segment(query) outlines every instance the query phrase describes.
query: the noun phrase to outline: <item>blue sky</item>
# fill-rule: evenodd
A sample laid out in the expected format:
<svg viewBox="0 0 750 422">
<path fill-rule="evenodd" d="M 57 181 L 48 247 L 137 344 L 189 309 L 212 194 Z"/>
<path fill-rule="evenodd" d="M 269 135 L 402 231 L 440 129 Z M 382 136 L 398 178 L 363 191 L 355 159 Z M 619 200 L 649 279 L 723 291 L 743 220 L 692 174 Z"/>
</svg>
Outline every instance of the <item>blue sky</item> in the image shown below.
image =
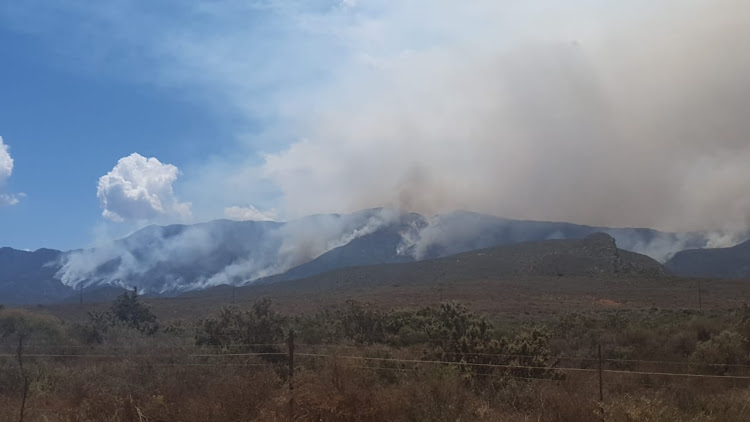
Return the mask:
<svg viewBox="0 0 750 422">
<path fill-rule="evenodd" d="M 199 165 L 214 156 L 221 156 L 223 161 L 233 161 L 226 156 L 236 153 L 252 160 L 254 151 L 238 146 L 237 133 L 252 134 L 258 126 L 250 114 L 239 118 L 236 104 L 228 104 L 214 91 L 199 86 L 201 81 L 175 82 L 156 75 L 164 68 L 147 52 L 131 51 L 150 39 L 134 40 L 132 45 L 93 26 L 102 25 L 106 18 L 96 15 L 107 11 L 105 7 L 98 11 L 77 10 L 81 2 L 56 10 L 43 2 L 29 2 L 29 6 L 4 6 L 0 7 L 0 112 L 0 132 L 15 162 L 13 174 L 6 183 L 5 190 L 26 195 L 16 206 L 0 208 L 0 244 L 21 248 L 51 247 L 64 249 L 84 246 L 105 237 L 126 233 L 150 221 L 140 221 L 123 225 L 110 224 L 104 219 L 96 192 L 98 178 L 107 173 L 119 159 L 135 152 L 182 168 Z M 131 16 L 135 23 L 149 12 L 146 1 L 130 11 L 119 11 L 116 2 L 110 2 L 113 19 L 125 21 Z M 155 17 L 160 20 L 167 14 L 179 11 L 180 7 L 168 7 Z M 243 22 L 251 22 L 254 14 L 245 14 Z M 159 43 L 158 34 L 153 34 L 155 44 Z M 224 217 L 219 213 L 204 218 Z M 206 100 L 212 94 L 218 98 Z"/>
<path fill-rule="evenodd" d="M 617 5 L 590 0 L 478 1 L 466 2 L 415 0 L 392 2 L 378 0 L 262 1 L 218 0 L 189 2 L 30 0 L 0 3 L 0 205 L 0 244 L 23 249 L 84 247 L 121 236 L 147 224 L 190 223 L 218 218 L 283 220 L 320 212 L 347 212 L 379 205 L 432 214 L 463 208 L 508 217 L 616 226 L 647 226 L 670 230 L 744 230 L 750 221 L 748 118 L 750 53 L 741 42 L 749 36 L 750 5 L 724 0 L 709 5 L 699 0 L 637 0 Z"/>
<path fill-rule="evenodd" d="M 10 191 L 28 194 L 18 205 L 0 209 L 0 243 L 22 248 L 52 247 L 71 248 L 85 245 L 91 236 L 92 223 L 97 221 L 101 213 L 95 192 L 98 177 L 108 172 L 118 159 L 134 152 L 158 157 L 180 166 L 222 150 L 232 138 L 226 121 L 212 109 L 187 100 L 183 96 L 133 82 L 119 75 L 76 72 L 69 62 L 74 58 L 62 56 L 54 41 L 38 36 L 0 30 L 0 53 L 4 59 L 0 70 L 0 125 L 3 136 L 15 160 L 15 171 L 7 186 Z"/>
</svg>

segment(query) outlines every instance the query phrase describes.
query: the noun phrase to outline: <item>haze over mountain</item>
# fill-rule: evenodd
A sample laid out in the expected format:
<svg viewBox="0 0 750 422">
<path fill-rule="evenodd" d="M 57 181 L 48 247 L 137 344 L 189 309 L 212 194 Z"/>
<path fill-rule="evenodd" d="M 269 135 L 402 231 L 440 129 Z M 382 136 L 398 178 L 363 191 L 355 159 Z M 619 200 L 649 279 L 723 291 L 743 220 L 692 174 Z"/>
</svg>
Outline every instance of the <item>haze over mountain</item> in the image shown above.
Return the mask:
<svg viewBox="0 0 750 422">
<path fill-rule="evenodd" d="M 260 280 L 267 282 L 303 278 L 342 268 L 380 264 L 403 263 L 443 257 L 463 252 L 523 242 L 557 239 L 579 239 L 600 232 L 611 235 L 621 249 L 646 254 L 661 262 L 682 249 L 710 246 L 711 238 L 698 233 L 668 233 L 647 229 L 593 227 L 565 223 L 512 220 L 464 211 L 430 217 L 379 208 L 344 215 L 332 214 L 311 216 L 289 222 L 219 220 L 192 225 L 149 226 L 121 239 L 95 248 L 65 252 L 46 250 L 27 252 L 5 248 L 0 251 L 0 291 L 4 303 L 50 302 L 74 295 L 81 286 L 89 292 L 95 287 L 136 287 L 144 293 L 172 295 L 224 284 L 241 285 Z"/>
</svg>

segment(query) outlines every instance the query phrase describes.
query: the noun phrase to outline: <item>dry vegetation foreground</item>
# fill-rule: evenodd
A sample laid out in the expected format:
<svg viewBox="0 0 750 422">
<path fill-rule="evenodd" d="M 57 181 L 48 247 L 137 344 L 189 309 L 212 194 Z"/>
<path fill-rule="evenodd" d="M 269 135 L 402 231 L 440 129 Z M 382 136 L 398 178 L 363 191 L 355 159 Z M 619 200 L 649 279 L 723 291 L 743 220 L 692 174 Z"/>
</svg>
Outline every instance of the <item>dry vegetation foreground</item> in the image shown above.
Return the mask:
<svg viewBox="0 0 750 422">
<path fill-rule="evenodd" d="M 294 283 L 217 291 L 201 296 L 144 302 L 133 294 L 123 294 L 114 303 L 0 310 L 0 421 L 291 421 L 750 421 L 750 309 L 743 306 L 744 286 L 739 282 L 700 281 L 702 310 L 698 310 L 698 280 L 666 279 L 659 280 L 571 278 L 426 282 L 421 279 L 391 283 L 334 278 L 317 286 Z M 290 333 L 294 333 L 292 363 L 290 359 Z"/>
</svg>

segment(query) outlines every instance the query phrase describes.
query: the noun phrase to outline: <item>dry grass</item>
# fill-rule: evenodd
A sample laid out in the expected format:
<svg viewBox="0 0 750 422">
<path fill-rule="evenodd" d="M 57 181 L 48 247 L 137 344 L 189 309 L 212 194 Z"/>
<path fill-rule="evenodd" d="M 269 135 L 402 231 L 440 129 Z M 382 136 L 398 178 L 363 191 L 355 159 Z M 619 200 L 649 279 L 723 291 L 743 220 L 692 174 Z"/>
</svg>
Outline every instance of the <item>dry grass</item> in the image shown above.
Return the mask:
<svg viewBox="0 0 750 422">
<path fill-rule="evenodd" d="M 700 281 L 703 310 L 734 308 L 750 302 L 750 287 L 746 280 L 703 280 L 680 278 L 654 278 L 536 277 L 493 277 L 449 279 L 406 279 L 378 277 L 358 273 L 353 269 L 348 272 L 335 272 L 309 279 L 237 288 L 233 299 L 238 306 L 248 307 L 260 297 L 269 297 L 280 311 L 291 313 L 310 313 L 339 306 L 348 300 L 362 301 L 383 309 L 410 308 L 436 304 L 442 301 L 453 300 L 468 304 L 474 310 L 492 316 L 506 318 L 524 317 L 553 318 L 558 314 L 579 311 L 622 309 L 699 309 L 697 286 Z M 223 307 L 233 303 L 232 288 L 224 287 L 173 298 L 151 299 L 147 301 L 161 321 L 199 318 L 214 314 Z M 87 319 L 90 311 L 105 311 L 110 303 L 83 303 L 29 307 L 35 311 L 49 313 L 67 321 L 82 321 Z"/>
<path fill-rule="evenodd" d="M 191 356 L 209 350 L 195 346 L 191 338 L 162 334 L 151 337 L 125 331 L 108 339 L 101 349 L 82 349 L 81 353 L 116 355 L 110 358 L 30 358 L 26 364 L 31 382 L 26 422 L 136 422 L 290 421 L 614 421 L 750 421 L 750 391 L 731 388 L 748 386 L 723 380 L 674 380 L 663 377 L 608 374 L 605 378 L 604 403 L 599 403 L 596 374 L 574 374 L 561 381 L 471 377 L 452 366 L 432 365 L 388 366 L 384 369 L 367 368 L 376 365 L 331 358 L 317 359 L 298 357 L 294 393 L 290 393 L 285 365 L 271 365 L 257 357 L 207 358 Z M 364 299 L 378 309 L 409 308 L 437 303 L 440 297 L 468 302 L 471 308 L 491 315 L 503 333 L 525 321 L 545 320 L 553 324 L 572 311 L 608 310 L 613 326 L 588 327 L 585 321 L 561 332 L 551 343 L 555 353 L 570 357 L 591 358 L 593 341 L 609 344 L 605 357 L 647 359 L 686 360 L 704 334 L 712 336 L 726 329 L 730 319 L 680 311 L 650 312 L 654 306 L 669 310 L 696 307 L 695 280 L 670 279 L 650 280 L 572 278 L 484 279 L 446 282 L 439 293 L 435 285 L 420 282 L 372 283 L 365 288 L 358 281 L 330 280 L 329 284 L 315 287 L 289 283 L 274 287 L 254 286 L 237 292 L 239 306 L 249 305 L 260 296 L 270 296 L 279 310 L 298 314 L 340 307 L 347 298 Z M 160 320 L 185 319 L 189 322 L 212 313 L 231 300 L 231 292 L 213 293 L 203 296 L 149 301 Z M 13 356 L 0 358 L 0 421 L 17 421 L 21 378 Z M 745 288 L 734 282 L 704 283 L 704 308 L 717 309 L 740 305 L 744 300 Z M 88 310 L 107 310 L 108 304 L 34 308 L 63 318 L 62 328 L 70 333 L 73 321 L 85 321 Z M 420 359 L 422 350 L 419 346 L 396 349 L 383 346 L 345 349 L 347 354 L 359 356 L 386 355 L 407 359 Z M 610 364 L 606 368 L 651 371 L 665 370 L 660 364 Z M 643 324 L 617 327 L 617 317 L 643 315 Z M 322 347 L 306 351 L 327 354 L 342 354 Z"/>
<path fill-rule="evenodd" d="M 146 358 L 125 355 L 109 360 L 38 359 L 29 365 L 32 382 L 26 422 L 69 422 L 182 421 L 186 422 L 253 421 L 525 421 L 600 421 L 602 407 L 605 421 L 738 421 L 750 418 L 750 391 L 729 389 L 726 383 L 711 385 L 700 383 L 653 388 L 635 385 L 624 379 L 609 377 L 606 385 L 604 406 L 600 407 L 595 377 L 584 374 L 561 381 L 496 378 L 492 382 L 468 377 L 453 367 L 424 365 L 415 370 L 378 370 L 352 365 L 350 361 L 332 358 L 300 361 L 293 394 L 289 390 L 283 367 L 266 364 L 256 358 L 235 358 L 225 365 L 210 365 L 204 359 L 188 357 L 182 350 L 168 355 Z M 0 421 L 17 420 L 20 396 L 17 387 L 16 367 L 12 360 L 5 360 L 0 368 Z M 360 349 L 359 354 L 371 353 Z M 170 361 L 181 364 L 163 364 Z"/>
</svg>

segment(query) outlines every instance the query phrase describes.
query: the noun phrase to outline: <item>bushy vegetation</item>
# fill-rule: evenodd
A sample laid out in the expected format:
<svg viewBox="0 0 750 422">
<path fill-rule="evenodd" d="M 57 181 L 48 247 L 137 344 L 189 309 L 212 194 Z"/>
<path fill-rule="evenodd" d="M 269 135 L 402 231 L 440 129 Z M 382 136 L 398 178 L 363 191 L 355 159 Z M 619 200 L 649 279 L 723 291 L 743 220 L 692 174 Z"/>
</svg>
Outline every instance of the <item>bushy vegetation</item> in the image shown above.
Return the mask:
<svg viewBox="0 0 750 422">
<path fill-rule="evenodd" d="M 6 309 L 0 308 L 0 339 L 14 343 L 19 343 L 22 347 L 24 342 L 33 340 L 37 343 L 42 343 L 51 344 L 61 339 L 63 334 L 60 324 L 55 318 L 18 309 Z"/>
<path fill-rule="evenodd" d="M 0 362 L 0 420 L 18 420 L 21 400 L 27 395 L 25 421 L 200 421 L 289 420 L 308 421 L 457 421 L 535 420 L 550 421 L 705 421 L 748 420 L 750 395 L 742 381 L 723 379 L 732 375 L 745 375 L 750 361 L 748 308 L 706 313 L 663 310 L 626 310 L 565 314 L 549 320 L 491 320 L 459 303 L 389 311 L 350 301 L 342 307 L 308 315 L 287 315 L 277 312 L 270 301 L 262 298 L 249 308 L 227 307 L 206 320 L 160 322 L 133 291 L 115 299 L 107 313 L 92 313 L 87 324 L 69 324 L 44 315 L 16 309 L 0 309 L 0 345 L 10 351 Z M 294 399 L 292 406 L 285 346 L 290 329 L 295 332 L 297 353 Z M 605 368 L 604 403 L 599 403 L 597 379 L 598 346 L 602 347 Z M 674 379 L 650 372 L 685 372 L 710 375 L 716 378 Z M 20 338 L 25 355 L 23 372 L 19 370 L 16 353 Z M 627 375 L 627 370 L 639 371 L 640 376 Z"/>
<path fill-rule="evenodd" d="M 147 335 L 152 335 L 158 332 L 160 328 L 156 317 L 147 306 L 140 301 L 137 292 L 133 290 L 120 295 L 113 301 L 109 311 L 104 313 L 94 312 L 89 313 L 90 324 L 83 325 L 79 324 L 74 327 L 74 336 L 87 344 L 102 343 L 111 331 L 134 330 Z"/>
</svg>

